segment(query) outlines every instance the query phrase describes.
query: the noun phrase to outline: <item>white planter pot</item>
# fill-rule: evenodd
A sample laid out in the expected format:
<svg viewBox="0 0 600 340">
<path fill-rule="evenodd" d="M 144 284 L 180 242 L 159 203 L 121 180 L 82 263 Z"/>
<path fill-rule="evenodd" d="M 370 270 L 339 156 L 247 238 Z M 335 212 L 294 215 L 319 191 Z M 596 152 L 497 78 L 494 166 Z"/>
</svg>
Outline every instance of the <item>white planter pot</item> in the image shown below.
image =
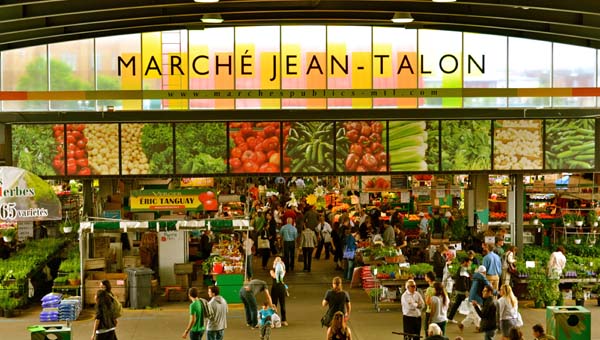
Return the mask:
<svg viewBox="0 0 600 340">
<path fill-rule="evenodd" d="M 539 219 L 533 219 L 532 223 L 534 224 L 532 225 L 538 225 L 539 223 Z"/>
<path fill-rule="evenodd" d="M 12 241 L 13 239 L 13 237 L 9 236 L 3 236 L 4 243 L 5 242 L 7 242 L 8 243 Z"/>
<path fill-rule="evenodd" d="M 593 223 L 593 226 L 596 227 L 598 226 L 598 222 L 597 221 Z"/>
<path fill-rule="evenodd" d="M 71 233 L 73 229 L 73 227 L 64 227 L 63 230 L 64 233 Z"/>
<path fill-rule="evenodd" d="M 583 226 L 583 221 L 577 221 L 575 222 L 577 227 L 578 225 L 579 227 Z"/>
<path fill-rule="evenodd" d="M 576 244 L 581 244 L 581 239 L 575 239 L 574 242 Z"/>
</svg>

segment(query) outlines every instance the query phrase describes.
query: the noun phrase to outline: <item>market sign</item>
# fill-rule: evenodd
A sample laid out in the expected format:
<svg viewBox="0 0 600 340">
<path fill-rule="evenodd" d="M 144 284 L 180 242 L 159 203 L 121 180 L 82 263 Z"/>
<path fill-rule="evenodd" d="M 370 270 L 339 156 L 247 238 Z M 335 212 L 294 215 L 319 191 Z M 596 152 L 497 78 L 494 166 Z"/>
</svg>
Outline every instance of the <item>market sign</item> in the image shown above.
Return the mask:
<svg viewBox="0 0 600 340">
<path fill-rule="evenodd" d="M 62 216 L 61 203 L 51 186 L 35 174 L 20 168 L 12 167 L 0 167 L 0 220 L 14 222 L 54 220 L 61 220 Z"/>
<path fill-rule="evenodd" d="M 202 190 L 160 190 L 145 190 L 131 191 L 130 204 L 131 211 L 153 211 L 176 210 L 187 210 L 192 211 L 205 210 L 216 211 L 218 207 L 216 196 L 212 191 Z"/>
</svg>

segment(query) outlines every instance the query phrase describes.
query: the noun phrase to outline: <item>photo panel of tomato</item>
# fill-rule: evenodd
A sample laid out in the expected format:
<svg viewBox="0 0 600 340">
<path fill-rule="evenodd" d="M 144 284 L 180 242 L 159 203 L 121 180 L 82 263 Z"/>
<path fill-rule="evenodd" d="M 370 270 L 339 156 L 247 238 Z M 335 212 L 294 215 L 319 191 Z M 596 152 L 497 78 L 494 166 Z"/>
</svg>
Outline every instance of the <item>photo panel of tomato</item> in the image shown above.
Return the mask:
<svg viewBox="0 0 600 340">
<path fill-rule="evenodd" d="M 386 172 L 388 155 L 386 148 L 386 121 L 343 121 L 336 123 L 336 132 L 335 136 L 336 148 L 336 172 Z"/>
<path fill-rule="evenodd" d="M 225 160 L 227 157 L 227 146 L 226 123 L 208 122 L 204 123 L 175 123 L 176 174 L 208 174 L 225 173 L 227 169 L 227 164 Z"/>
<path fill-rule="evenodd" d="M 154 174 L 173 174 L 173 125 L 170 123 L 134 123 L 132 124 L 121 124 L 121 163 L 123 175 Z"/>
<path fill-rule="evenodd" d="M 299 173 L 313 173 L 334 172 L 334 122 L 309 121 L 303 122 L 293 122 L 286 137 L 284 148 L 284 159 L 289 159 L 290 165 L 284 172 Z"/>
<path fill-rule="evenodd" d="M 115 123 L 111 124 L 66 124 L 67 171 L 67 175 L 79 176 L 102 175 L 119 175 L 119 156 L 118 133 L 119 125 Z"/>
<path fill-rule="evenodd" d="M 543 149 L 542 136 L 543 120 L 496 120 L 494 123 L 494 146 L 493 150 L 494 160 L 494 169 L 499 170 L 511 170 L 542 169 L 543 165 Z"/>
<path fill-rule="evenodd" d="M 491 120 L 445 120 L 441 122 L 441 134 L 442 152 L 441 157 L 442 171 L 488 170 L 491 169 Z"/>
<path fill-rule="evenodd" d="M 39 176 L 64 176 L 66 168 L 65 151 L 64 124 L 38 124 L 34 125 L 30 124 L 15 124 L 11 126 L 12 162 L 13 166 L 25 169 Z"/>
<path fill-rule="evenodd" d="M 439 166 L 439 121 L 389 121 L 388 126 L 390 170 L 393 171 L 410 172 L 417 171 L 438 170 Z"/>
<path fill-rule="evenodd" d="M 383 191 L 390 190 L 391 186 L 391 176 L 387 175 L 383 175 L 381 176 L 360 176 L 361 181 L 362 183 L 361 187 L 365 191 L 376 191 L 378 192 Z"/>
<path fill-rule="evenodd" d="M 596 126 L 595 119 L 547 119 L 545 123 L 545 169 L 557 170 L 562 169 L 594 169 L 595 165 L 595 130 Z"/>
<path fill-rule="evenodd" d="M 286 134 L 289 129 L 289 123 L 271 122 L 229 122 L 229 155 L 228 160 L 230 173 L 277 173 L 281 172 L 282 157 L 280 152 L 281 148 L 280 140 L 282 126 Z"/>
</svg>

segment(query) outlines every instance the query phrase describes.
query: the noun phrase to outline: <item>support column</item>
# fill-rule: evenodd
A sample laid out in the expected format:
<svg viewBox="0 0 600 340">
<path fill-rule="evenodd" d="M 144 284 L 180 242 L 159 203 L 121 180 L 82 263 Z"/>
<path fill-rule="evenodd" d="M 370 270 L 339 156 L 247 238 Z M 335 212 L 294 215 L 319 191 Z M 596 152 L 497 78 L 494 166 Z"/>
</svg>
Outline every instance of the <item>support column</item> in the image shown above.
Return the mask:
<svg viewBox="0 0 600 340">
<path fill-rule="evenodd" d="M 489 214 L 488 196 L 489 192 L 489 178 L 488 174 L 469 174 L 470 184 L 470 189 L 465 191 L 466 201 L 465 206 L 468 216 L 468 226 L 476 226 L 475 215 L 476 212 L 481 212 L 485 211 Z M 487 229 L 487 223 L 481 227 L 483 227 L 483 231 Z"/>
<path fill-rule="evenodd" d="M 90 179 L 85 179 L 82 181 L 83 185 L 83 215 L 86 216 L 93 216 L 93 199 L 92 201 L 93 191 L 92 180 Z"/>
<path fill-rule="evenodd" d="M 523 218 L 524 196 L 524 191 L 523 174 L 515 174 L 510 176 L 510 188 L 508 196 L 508 209 L 507 213 L 508 217 L 508 221 L 511 225 L 511 232 L 512 242 L 518 249 L 523 250 Z"/>
</svg>

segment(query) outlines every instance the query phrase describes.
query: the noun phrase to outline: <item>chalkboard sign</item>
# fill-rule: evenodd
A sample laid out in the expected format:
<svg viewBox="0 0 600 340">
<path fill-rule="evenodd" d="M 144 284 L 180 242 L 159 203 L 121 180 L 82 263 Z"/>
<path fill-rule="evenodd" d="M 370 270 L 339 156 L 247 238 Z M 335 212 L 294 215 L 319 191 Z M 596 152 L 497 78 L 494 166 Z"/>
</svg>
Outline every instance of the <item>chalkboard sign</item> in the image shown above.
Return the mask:
<svg viewBox="0 0 600 340">
<path fill-rule="evenodd" d="M 399 174 L 397 175 L 391 175 L 391 189 L 407 189 L 408 187 L 408 175 Z"/>
</svg>

